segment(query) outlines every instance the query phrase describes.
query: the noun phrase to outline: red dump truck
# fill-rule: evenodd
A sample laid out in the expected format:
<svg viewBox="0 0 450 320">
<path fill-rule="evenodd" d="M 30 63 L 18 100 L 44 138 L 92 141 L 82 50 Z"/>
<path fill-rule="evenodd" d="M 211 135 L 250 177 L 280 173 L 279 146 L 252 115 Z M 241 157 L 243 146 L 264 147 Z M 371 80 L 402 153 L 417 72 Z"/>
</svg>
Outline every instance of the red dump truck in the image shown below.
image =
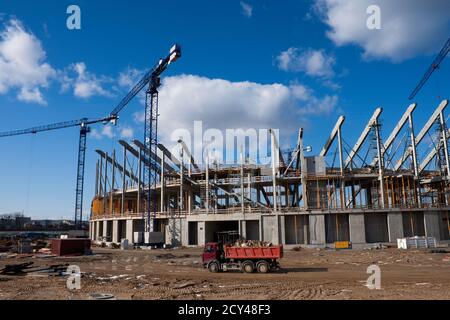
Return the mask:
<svg viewBox="0 0 450 320">
<path fill-rule="evenodd" d="M 227 245 L 223 245 L 215 242 L 206 244 L 202 256 L 203 266 L 211 272 L 234 270 L 239 270 L 246 273 L 253 273 L 255 270 L 260 273 L 267 273 L 272 269 L 278 268 L 279 264 L 277 260 L 283 257 L 283 245 L 262 247 L 264 246 L 252 247 L 238 247 Z"/>
</svg>

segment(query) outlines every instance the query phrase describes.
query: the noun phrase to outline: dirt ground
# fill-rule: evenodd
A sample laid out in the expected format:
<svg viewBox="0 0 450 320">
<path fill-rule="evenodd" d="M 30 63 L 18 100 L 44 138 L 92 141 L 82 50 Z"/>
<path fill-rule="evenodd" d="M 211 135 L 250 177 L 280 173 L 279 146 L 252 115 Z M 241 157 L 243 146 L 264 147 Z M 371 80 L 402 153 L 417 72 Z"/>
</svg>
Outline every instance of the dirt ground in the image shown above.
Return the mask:
<svg viewBox="0 0 450 320">
<path fill-rule="evenodd" d="M 402 251 L 397 249 L 336 251 L 332 250 L 303 249 L 299 251 L 285 250 L 285 257 L 280 261 L 282 269 L 269 274 L 247 274 L 236 272 L 211 273 L 201 267 L 201 248 L 190 248 L 166 250 L 128 250 L 94 248 L 94 255 L 78 257 L 17 257 L 0 259 L 0 269 L 8 264 L 34 262 L 34 266 L 45 266 L 59 264 L 78 265 L 82 273 L 80 290 L 68 290 L 66 286 L 67 276 L 50 276 L 44 273 L 30 273 L 20 276 L 0 276 L 0 299 L 92 299 L 92 294 L 111 294 L 117 299 L 194 299 L 198 300 L 219 299 L 297 299 L 331 299 L 335 300 L 364 299 L 450 299 L 450 253 L 432 253 L 428 250 L 414 250 Z M 367 266 L 377 264 L 381 270 L 381 290 L 369 289 L 366 284 L 367 277 Z"/>
</svg>

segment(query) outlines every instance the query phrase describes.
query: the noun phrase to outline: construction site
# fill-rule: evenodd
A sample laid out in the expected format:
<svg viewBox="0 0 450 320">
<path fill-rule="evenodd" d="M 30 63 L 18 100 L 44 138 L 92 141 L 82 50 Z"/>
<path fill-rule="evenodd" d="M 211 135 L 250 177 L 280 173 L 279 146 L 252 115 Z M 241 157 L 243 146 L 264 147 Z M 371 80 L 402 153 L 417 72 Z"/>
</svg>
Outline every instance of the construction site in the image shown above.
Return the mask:
<svg viewBox="0 0 450 320">
<path fill-rule="evenodd" d="M 440 98 L 424 106 L 413 99 L 450 51 L 450 38 L 446 43 L 404 106 L 396 106 L 399 113 L 376 106 L 361 106 L 367 114 L 364 125 L 357 127 L 349 119 L 353 113 L 335 112 L 336 123 L 326 131 L 326 139 L 317 150 L 312 150 L 308 126 L 295 123 L 295 138 L 289 137 L 290 147 L 285 149 L 280 134 L 284 128 L 263 128 L 265 134 L 254 140 L 248 135 L 232 137 L 233 150 L 219 150 L 234 153 L 234 161 L 218 157 L 204 136 L 199 142 L 181 137 L 171 145 L 162 142 L 158 120 L 167 100 L 159 99 L 163 73 L 182 57 L 180 45 L 174 44 L 166 55 L 141 77 L 111 111 L 98 118 L 84 118 L 0 133 L 1 138 L 72 128 L 79 129 L 73 220 L 67 227 L 34 226 L 22 215 L 3 215 L 0 237 L 0 299 L 188 299 L 192 300 L 229 299 L 448 299 L 450 292 L 449 250 L 450 238 L 450 157 L 449 100 Z M 139 94 L 144 106 L 142 139 L 107 136 L 113 140 L 111 148 L 95 148 L 94 174 L 85 175 L 87 142 L 93 126 L 115 126 L 124 110 Z M 370 266 L 383 269 L 383 287 L 371 287 L 367 279 Z M 251 149 L 265 144 L 269 148 L 254 158 Z M 74 275 L 83 285 L 73 288 L 66 278 Z M 95 193 L 87 195 L 84 190 L 87 180 Z M 398 119 L 393 126 L 385 125 L 383 118 Z M 415 117 L 419 108 L 428 117 Z M 86 208 L 86 196 L 91 207 Z"/>
<path fill-rule="evenodd" d="M 273 148 L 271 165 L 257 165 L 249 159 L 238 165 L 209 164 L 199 167 L 187 146 L 180 141 L 185 156 L 174 155 L 162 144 L 158 145 L 156 170 L 159 182 L 156 186 L 157 209 L 155 215 L 146 216 L 145 187 L 139 175 L 145 163 L 142 157 L 144 145 L 136 139 L 132 145 L 121 139 L 121 150 L 98 150 L 97 172 L 95 182 L 96 194 L 92 202 L 90 225 L 91 240 L 103 239 L 118 243 L 125 238 L 132 243 L 143 243 L 148 217 L 152 220 L 153 231 L 163 233 L 166 244 L 174 246 L 202 246 L 206 243 L 218 241 L 217 233 L 236 230 L 244 239 L 267 241 L 275 244 L 317 246 L 324 246 L 348 240 L 354 246 L 375 243 L 395 243 L 399 238 L 419 236 L 433 237 L 440 241 L 450 240 L 448 172 L 449 159 L 447 144 L 449 132 L 443 115 L 449 101 L 444 100 L 436 108 L 423 128 L 416 133 L 413 124 L 413 113 L 416 103 L 409 106 L 389 136 L 382 137 L 380 119 L 383 109 L 377 108 L 352 148 L 344 145 L 344 116 L 339 118 L 319 155 L 305 156 L 302 128 L 300 129 L 297 147 L 287 154 L 276 148 L 276 135 L 272 137 Z M 418 155 L 418 146 L 430 132 L 435 137 L 436 143 L 429 154 Z M 335 144 L 338 151 L 332 159 L 333 165 L 327 165 L 328 153 Z M 402 132 L 408 133 L 400 149 L 396 141 Z"/>
</svg>

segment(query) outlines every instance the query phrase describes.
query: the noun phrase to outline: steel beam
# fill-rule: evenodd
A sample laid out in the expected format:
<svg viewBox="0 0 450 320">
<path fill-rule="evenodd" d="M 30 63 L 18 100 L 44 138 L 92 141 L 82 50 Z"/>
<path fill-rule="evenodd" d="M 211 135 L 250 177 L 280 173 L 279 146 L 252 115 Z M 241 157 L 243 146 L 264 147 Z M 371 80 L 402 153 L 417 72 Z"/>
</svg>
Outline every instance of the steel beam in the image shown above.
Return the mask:
<svg viewBox="0 0 450 320">
<path fill-rule="evenodd" d="M 416 137 L 415 140 L 415 145 L 417 146 L 422 140 L 433 125 L 438 119 L 440 115 L 445 109 L 448 104 L 448 100 L 443 100 L 436 109 L 422 129 Z M 400 159 L 399 159 L 394 168 L 397 172 L 400 168 L 406 160 L 411 154 L 412 151 L 408 149 L 405 152 Z"/>
<path fill-rule="evenodd" d="M 377 122 L 379 117 L 382 112 L 382 108 L 378 107 L 375 111 L 366 126 L 350 153 L 345 162 L 345 168 L 347 168 L 352 161 L 354 156 L 357 154 L 367 137 L 375 123 Z"/>
<path fill-rule="evenodd" d="M 326 156 L 334 140 L 338 134 L 338 132 L 343 124 L 345 120 L 345 118 L 344 116 L 340 116 L 337 121 L 329 137 L 319 155 L 320 156 Z"/>
</svg>

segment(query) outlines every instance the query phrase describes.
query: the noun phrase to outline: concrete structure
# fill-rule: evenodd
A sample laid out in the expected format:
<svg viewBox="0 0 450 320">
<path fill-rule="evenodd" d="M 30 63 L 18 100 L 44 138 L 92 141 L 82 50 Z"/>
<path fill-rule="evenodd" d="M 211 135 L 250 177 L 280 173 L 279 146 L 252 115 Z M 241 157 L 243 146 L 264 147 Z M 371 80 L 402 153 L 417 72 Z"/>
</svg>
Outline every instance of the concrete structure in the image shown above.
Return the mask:
<svg viewBox="0 0 450 320">
<path fill-rule="evenodd" d="M 120 164 L 106 152 L 98 150 L 100 158 L 97 164 L 96 183 L 90 222 L 92 239 L 104 238 L 119 243 L 123 239 L 136 243 L 135 232 L 143 232 L 151 219 L 155 231 L 164 232 L 166 244 L 201 246 L 208 242 L 217 240 L 217 233 L 223 231 L 238 231 L 243 238 L 265 240 L 275 244 L 324 246 L 339 241 L 350 241 L 356 245 L 375 243 L 396 242 L 397 238 L 426 235 L 442 240 L 449 239 L 449 216 L 448 165 L 444 142 L 448 137 L 445 119 L 442 115 L 447 103 L 445 99 L 438 107 L 418 135 L 414 134 L 412 113 L 417 105 L 410 105 L 384 144 L 380 125 L 381 108 L 377 108 L 351 150 L 344 147 L 342 128 L 345 118 L 341 116 L 319 155 L 305 157 L 303 145 L 303 129 L 299 130 L 298 144 L 289 153 L 279 150 L 275 133 L 271 130 L 272 158 L 270 165 L 252 164 L 247 160 L 234 165 L 198 164 L 183 141 L 180 145 L 183 151 L 178 158 L 161 144 L 157 153 L 152 155 L 160 182 L 156 188 L 156 212 L 147 212 L 146 193 L 149 189 L 142 182 L 142 165 L 150 160 L 140 141 L 120 141 L 123 157 Z M 419 165 L 416 147 L 428 132 L 434 136 L 436 146 Z M 405 130 L 405 146 L 400 148 L 393 142 Z M 395 156 L 396 150 L 408 150 L 402 154 Z M 328 153 L 336 145 L 335 155 Z"/>
</svg>

